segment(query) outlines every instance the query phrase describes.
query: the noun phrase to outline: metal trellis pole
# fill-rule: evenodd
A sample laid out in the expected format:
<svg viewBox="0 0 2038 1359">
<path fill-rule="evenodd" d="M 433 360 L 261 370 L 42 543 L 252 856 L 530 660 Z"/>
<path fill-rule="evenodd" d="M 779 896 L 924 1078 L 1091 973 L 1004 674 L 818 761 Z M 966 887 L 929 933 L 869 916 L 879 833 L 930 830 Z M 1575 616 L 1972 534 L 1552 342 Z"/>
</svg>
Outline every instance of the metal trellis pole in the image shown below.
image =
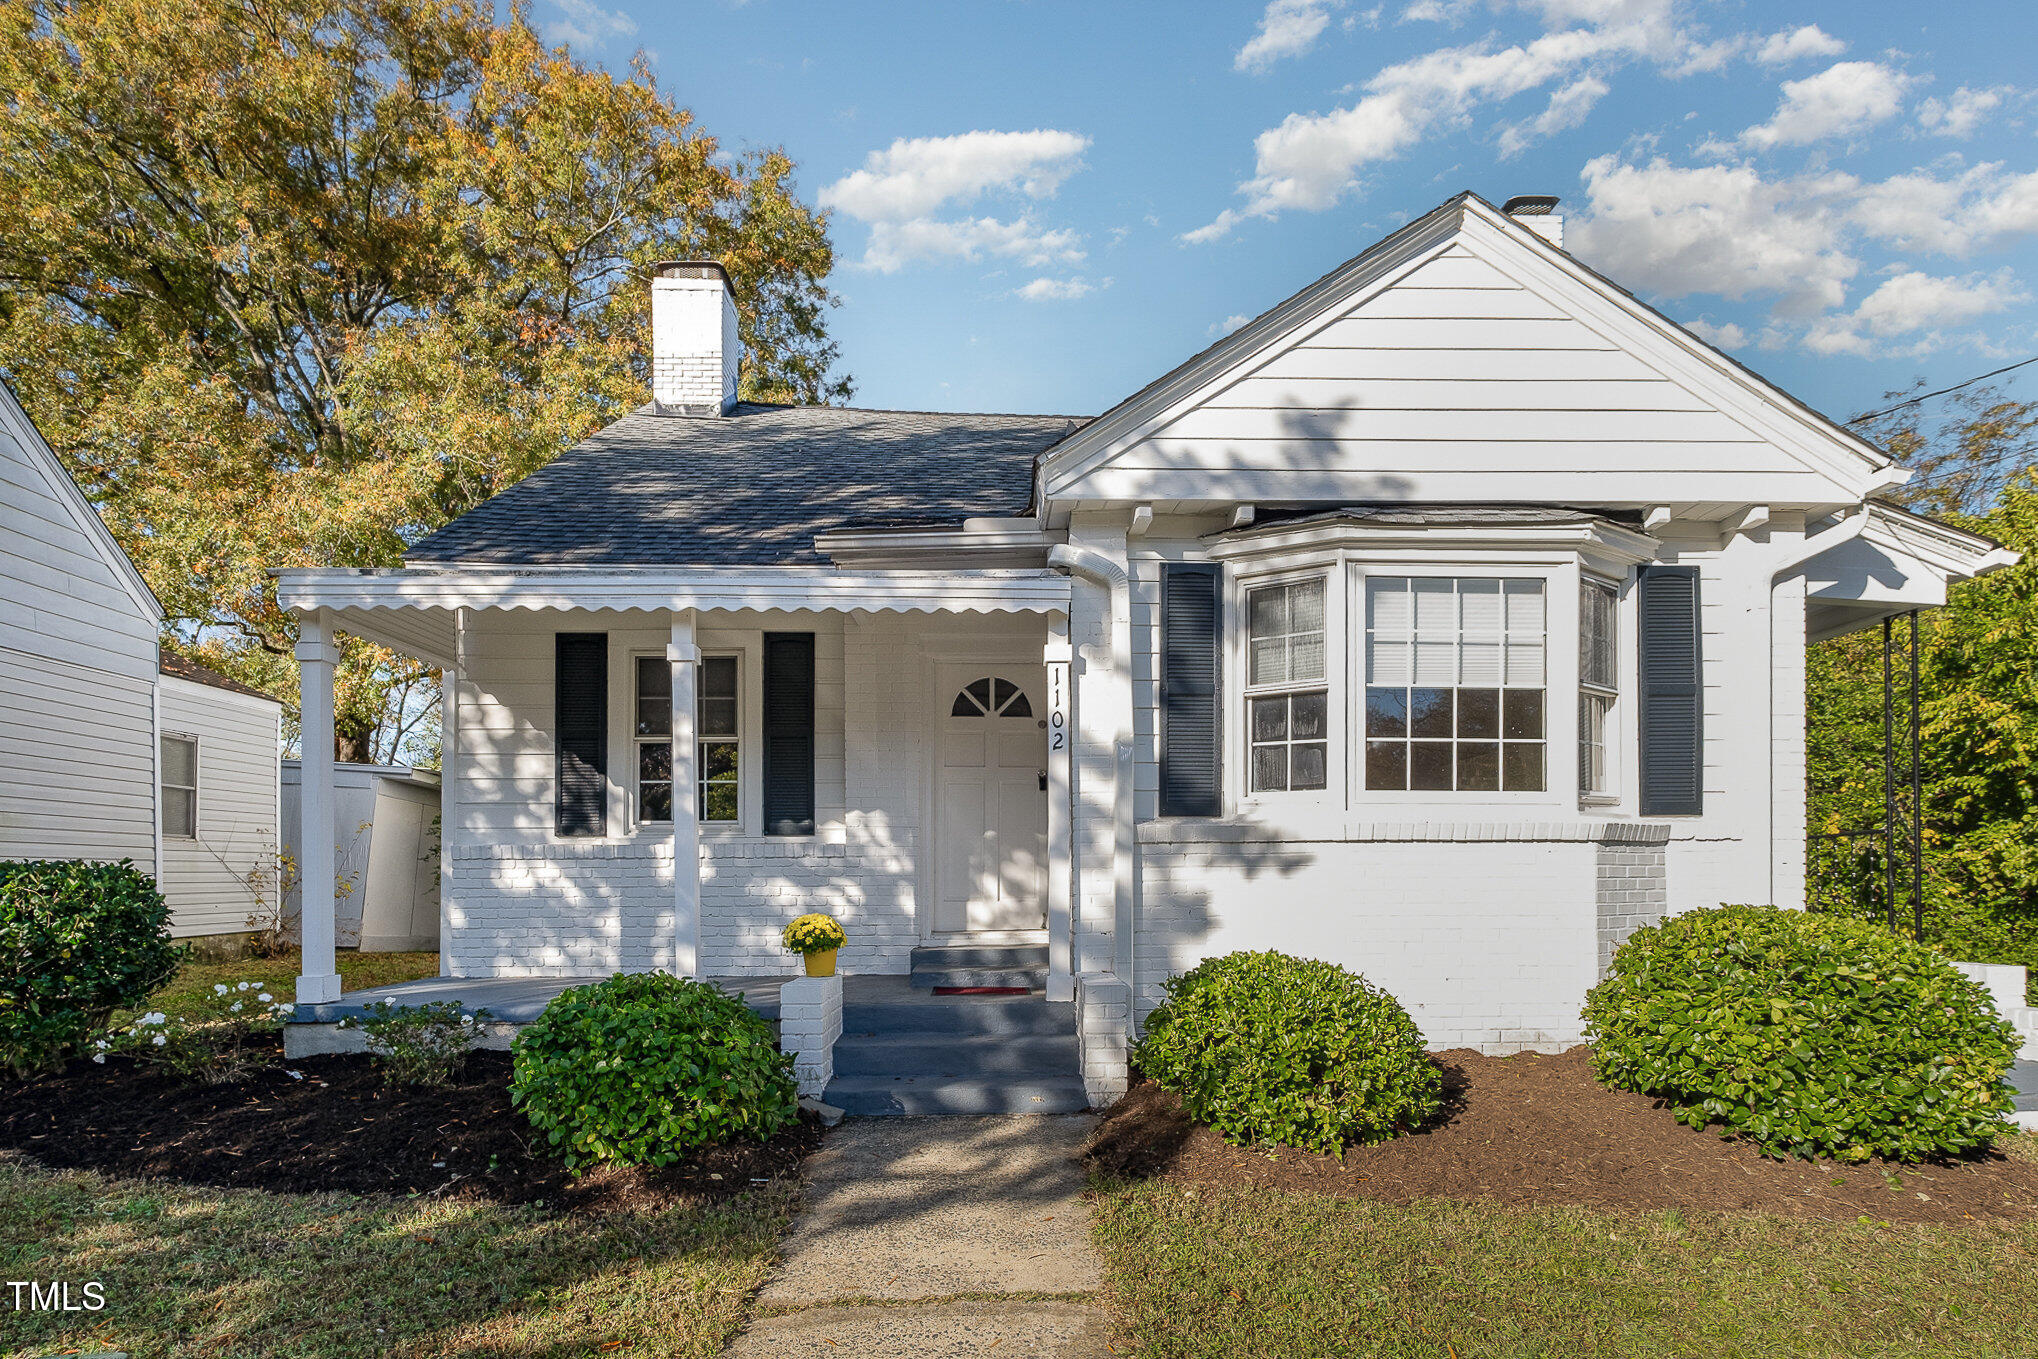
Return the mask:
<svg viewBox="0 0 2038 1359">
<path fill-rule="evenodd" d="M 1895 873 L 1896 822 L 1894 757 L 1895 738 L 1891 650 L 1893 644 L 1892 619 L 1885 617 L 1882 622 L 1883 646 L 1884 788 L 1884 826 L 1883 847 L 1886 926 L 1893 932 L 1896 928 Z"/>
<path fill-rule="evenodd" d="M 1922 808 L 1920 754 L 1920 702 L 1919 611 L 1909 611 L 1910 683 L 1909 746 L 1911 795 L 1910 812 L 1912 891 L 1914 938 L 1922 943 L 1923 924 L 1922 867 Z"/>
</svg>

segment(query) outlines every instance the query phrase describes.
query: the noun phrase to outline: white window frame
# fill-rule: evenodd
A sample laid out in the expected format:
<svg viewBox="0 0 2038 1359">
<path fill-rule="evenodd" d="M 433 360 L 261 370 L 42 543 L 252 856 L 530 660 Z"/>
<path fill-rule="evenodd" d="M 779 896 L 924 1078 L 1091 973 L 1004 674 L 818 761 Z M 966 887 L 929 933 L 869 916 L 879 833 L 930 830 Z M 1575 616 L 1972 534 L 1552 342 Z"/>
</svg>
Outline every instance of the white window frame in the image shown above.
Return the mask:
<svg viewBox="0 0 2038 1359">
<path fill-rule="evenodd" d="M 1626 593 L 1622 582 L 1588 571 L 1581 574 L 1580 593 L 1578 684 L 1578 788 L 1580 805 L 1608 807 L 1620 803 L 1624 768 L 1622 732 L 1624 713 L 1621 679 L 1626 669 L 1626 648 L 1630 631 L 1623 618 Z M 1601 590 L 1611 595 L 1612 659 L 1612 685 L 1593 683 L 1586 678 L 1582 649 L 1585 641 L 1583 594 L 1590 590 Z M 1589 787 L 1583 767 L 1588 733 L 1584 710 L 1589 699 L 1602 703 L 1602 733 L 1612 733 L 1611 740 L 1603 736 L 1597 744 L 1603 766 L 1601 787 Z"/>
<path fill-rule="evenodd" d="M 196 733 L 164 731 L 159 735 L 158 764 L 158 795 L 162 813 L 162 832 L 165 838 L 192 841 L 199 840 L 201 823 L 200 790 L 203 784 L 202 741 Z M 188 743 L 191 748 L 192 783 L 187 785 L 169 783 L 162 746 L 174 741 Z M 189 831 L 173 830 L 169 825 L 167 792 L 172 790 L 189 791 L 191 797 L 191 827 Z"/>
<path fill-rule="evenodd" d="M 757 696 L 751 692 L 750 677 L 753 667 L 747 663 L 746 648 L 718 646 L 704 649 L 696 678 L 696 745 L 708 742 L 700 733 L 698 715 L 708 660 L 731 659 L 736 666 L 737 734 L 710 738 L 717 742 L 733 743 L 737 749 L 738 816 L 733 819 L 700 821 L 703 834 L 744 835 L 755 820 L 752 804 L 755 799 L 754 751 L 758 748 L 750 717 L 757 708 Z M 631 831 L 667 835 L 672 824 L 670 818 L 653 820 L 645 817 L 641 781 L 641 746 L 671 740 L 668 736 L 640 736 L 636 730 L 638 694 L 637 675 L 641 661 L 651 660 L 670 665 L 663 651 L 634 650 L 628 653 L 625 677 L 625 748 L 628 773 L 627 798 Z"/>
<path fill-rule="evenodd" d="M 1228 805 L 1239 808 L 1341 808 L 1346 795 L 1349 726 L 1341 692 L 1346 686 L 1348 640 L 1339 622 L 1345 615 L 1345 583 L 1338 553 L 1332 552 L 1287 559 L 1273 568 L 1228 572 L 1223 657 L 1226 678 L 1223 684 L 1225 781 Z M 1249 686 L 1249 633 L 1247 607 L 1251 590 L 1305 582 L 1320 578 L 1324 586 L 1325 639 L 1324 680 L 1320 683 Z M 1278 693 L 1311 692 L 1320 686 L 1326 695 L 1326 773 L 1324 789 L 1252 791 L 1250 701 Z"/>
</svg>

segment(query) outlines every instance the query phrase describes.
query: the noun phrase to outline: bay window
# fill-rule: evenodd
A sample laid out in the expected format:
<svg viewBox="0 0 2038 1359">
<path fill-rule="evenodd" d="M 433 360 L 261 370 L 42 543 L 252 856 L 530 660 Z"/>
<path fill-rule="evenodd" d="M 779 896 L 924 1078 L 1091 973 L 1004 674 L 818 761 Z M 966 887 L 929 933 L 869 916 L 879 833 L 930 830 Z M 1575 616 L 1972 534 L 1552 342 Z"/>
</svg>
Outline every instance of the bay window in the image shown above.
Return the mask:
<svg viewBox="0 0 2038 1359">
<path fill-rule="evenodd" d="M 1324 790 L 1327 786 L 1329 737 L 1325 621 L 1325 578 L 1319 577 L 1249 589 L 1245 597 L 1248 629 L 1246 694 L 1251 792 Z"/>
<path fill-rule="evenodd" d="M 696 704 L 698 805 L 701 823 L 737 823 L 740 818 L 738 663 L 735 656 L 706 656 L 700 664 Z M 637 758 L 638 818 L 641 823 L 669 823 L 673 816 L 671 740 L 671 663 L 662 657 L 638 657 L 635 670 L 635 739 Z"/>
<path fill-rule="evenodd" d="M 1616 629 L 1617 593 L 1613 586 L 1587 578 L 1580 589 L 1579 789 L 1586 796 L 1609 797 L 1616 793 L 1608 729 L 1614 704 L 1618 695 Z"/>
<path fill-rule="evenodd" d="M 1545 662 L 1546 640 L 1544 585 L 1540 579 L 1382 576 L 1365 580 L 1364 787 L 1370 791 L 1542 792 L 1546 786 Z"/>
</svg>

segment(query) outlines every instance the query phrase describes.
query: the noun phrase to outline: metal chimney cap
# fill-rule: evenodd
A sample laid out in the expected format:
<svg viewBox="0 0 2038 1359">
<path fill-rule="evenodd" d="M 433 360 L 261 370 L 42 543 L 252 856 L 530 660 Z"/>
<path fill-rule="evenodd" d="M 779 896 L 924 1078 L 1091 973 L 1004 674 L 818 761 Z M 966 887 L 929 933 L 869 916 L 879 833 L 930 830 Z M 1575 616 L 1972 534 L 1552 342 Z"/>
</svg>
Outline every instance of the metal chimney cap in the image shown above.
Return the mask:
<svg viewBox="0 0 2038 1359">
<path fill-rule="evenodd" d="M 733 284 L 725 267 L 718 260 L 666 260 L 654 264 L 651 275 L 655 278 L 702 278 L 719 277 L 725 289 L 733 291 Z"/>
<path fill-rule="evenodd" d="M 1510 216 L 1541 216 L 1551 214 L 1561 200 L 1555 195 L 1517 195 L 1506 200 L 1503 206 L 1503 211 Z"/>
</svg>

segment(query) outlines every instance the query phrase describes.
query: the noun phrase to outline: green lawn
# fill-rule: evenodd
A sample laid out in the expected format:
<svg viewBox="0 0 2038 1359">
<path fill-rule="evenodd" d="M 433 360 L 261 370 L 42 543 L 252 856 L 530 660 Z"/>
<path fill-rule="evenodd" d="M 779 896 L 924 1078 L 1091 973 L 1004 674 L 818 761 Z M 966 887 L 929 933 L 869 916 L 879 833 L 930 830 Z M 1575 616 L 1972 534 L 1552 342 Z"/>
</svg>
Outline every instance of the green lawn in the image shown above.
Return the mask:
<svg viewBox="0 0 2038 1359">
<path fill-rule="evenodd" d="M 264 984 L 281 999 L 291 1000 L 300 965 L 298 952 L 293 951 L 273 959 L 238 959 L 217 962 L 197 961 L 186 964 L 171 982 L 150 998 L 152 1008 L 176 1014 L 220 982 L 231 987 L 243 980 Z M 439 953 L 435 952 L 363 953 L 341 950 L 336 957 L 344 989 L 352 990 L 438 975 Z"/>
<path fill-rule="evenodd" d="M 788 1218 L 793 1191 L 774 1186 L 711 1208 L 567 1218 L 535 1209 L 184 1188 L 47 1171 L 0 1159 L 0 1280 L 71 1280 L 76 1300 L 85 1281 L 102 1283 L 107 1306 L 97 1314 L 16 1312 L 0 1294 L 0 1356 L 117 1349 L 142 1359 L 184 1355 L 353 1359 L 373 1355 L 424 1356 L 709 1356 L 718 1352 L 742 1322 L 746 1296 L 759 1281 Z"/>
<path fill-rule="evenodd" d="M 1436 1359 L 1842 1359 L 2025 1356 L 2038 1352 L 2038 1223 L 1942 1229 L 1785 1220 L 1749 1214 L 1622 1214 L 1574 1209 L 1513 1210 L 1489 1204 L 1434 1202 L 1405 1207 L 1268 1191 L 1215 1189 L 1151 1183 L 1099 1190 L 1097 1238 L 1107 1258 L 1108 1298 L 1138 1356 L 1270 1359 L 1354 1356 Z"/>
</svg>

